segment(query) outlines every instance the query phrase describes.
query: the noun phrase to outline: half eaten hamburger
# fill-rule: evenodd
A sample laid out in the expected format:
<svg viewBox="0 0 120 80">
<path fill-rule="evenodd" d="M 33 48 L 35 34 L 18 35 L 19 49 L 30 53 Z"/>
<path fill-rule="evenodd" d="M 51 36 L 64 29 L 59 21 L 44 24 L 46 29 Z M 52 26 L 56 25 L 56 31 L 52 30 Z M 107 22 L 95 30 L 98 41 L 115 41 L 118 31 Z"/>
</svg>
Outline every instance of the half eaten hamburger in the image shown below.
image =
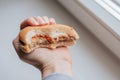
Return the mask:
<svg viewBox="0 0 120 80">
<path fill-rule="evenodd" d="M 72 27 L 64 25 L 58 24 L 53 24 L 55 25 L 51 25 L 41 26 L 43 27 L 39 26 L 29 26 L 21 30 L 19 34 L 19 40 L 20 44 L 19 46 L 22 51 L 26 53 L 28 53 L 36 49 L 37 48 L 41 48 L 39 47 L 44 48 L 55 49 L 55 48 L 63 46 L 70 46 L 75 44 L 76 39 L 80 38 L 79 37 L 77 33 Z"/>
</svg>

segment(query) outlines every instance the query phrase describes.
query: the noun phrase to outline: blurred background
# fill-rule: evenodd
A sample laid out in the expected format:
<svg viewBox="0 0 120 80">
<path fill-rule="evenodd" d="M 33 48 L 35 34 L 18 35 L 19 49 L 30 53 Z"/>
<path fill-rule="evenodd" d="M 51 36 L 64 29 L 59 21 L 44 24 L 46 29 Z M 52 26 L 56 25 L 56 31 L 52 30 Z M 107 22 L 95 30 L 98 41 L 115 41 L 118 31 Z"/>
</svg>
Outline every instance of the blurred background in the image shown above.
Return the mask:
<svg viewBox="0 0 120 80">
<path fill-rule="evenodd" d="M 12 40 L 18 35 L 19 31 L 19 27 L 21 22 L 25 19 L 29 17 L 38 16 L 46 16 L 55 18 L 57 23 L 72 26 L 75 28 L 78 33 L 80 37 L 80 38 L 74 46 L 70 47 L 72 57 L 73 61 L 73 71 L 74 75 L 73 80 L 120 80 L 120 63 L 118 59 L 115 55 L 113 55 L 111 51 L 107 48 L 90 32 L 86 29 L 82 23 L 82 22 L 79 21 L 71 14 L 56 0 L 0 0 L 0 80 L 41 80 L 41 75 L 40 71 L 32 66 L 21 61 L 17 55 L 14 49 L 12 44 Z"/>
</svg>

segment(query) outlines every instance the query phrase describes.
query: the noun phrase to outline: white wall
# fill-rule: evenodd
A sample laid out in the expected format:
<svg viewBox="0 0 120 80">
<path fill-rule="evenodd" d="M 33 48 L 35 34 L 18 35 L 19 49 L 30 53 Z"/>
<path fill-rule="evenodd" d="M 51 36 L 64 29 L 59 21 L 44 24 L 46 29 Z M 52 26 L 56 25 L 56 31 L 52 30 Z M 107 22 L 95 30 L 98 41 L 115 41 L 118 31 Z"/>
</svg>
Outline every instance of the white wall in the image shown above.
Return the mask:
<svg viewBox="0 0 120 80">
<path fill-rule="evenodd" d="M 76 29 L 79 34 L 80 38 L 80 40 L 78 40 L 76 45 L 72 47 L 70 47 L 73 60 L 73 64 L 74 80 L 119 80 L 120 78 L 120 64 L 117 58 L 98 41 L 94 36 L 90 33 L 73 17 L 62 7 L 56 1 L 52 0 L 0 0 L 0 80 L 39 80 L 41 79 L 39 70 L 38 70 L 32 66 L 23 62 L 20 60 L 19 59 L 12 45 L 12 41 L 17 35 L 19 31 L 19 25 L 21 21 L 28 17 L 33 16 L 41 16 L 46 15 L 50 17 L 54 17 L 58 23 L 66 24 L 72 26 Z"/>
</svg>

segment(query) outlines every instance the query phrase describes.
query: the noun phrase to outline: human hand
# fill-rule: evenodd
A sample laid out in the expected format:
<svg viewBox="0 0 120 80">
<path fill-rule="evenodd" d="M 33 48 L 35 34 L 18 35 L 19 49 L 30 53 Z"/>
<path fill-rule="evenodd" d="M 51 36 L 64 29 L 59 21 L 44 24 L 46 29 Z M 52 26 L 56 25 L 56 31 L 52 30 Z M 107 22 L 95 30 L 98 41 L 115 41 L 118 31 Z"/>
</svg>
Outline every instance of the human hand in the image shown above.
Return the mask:
<svg viewBox="0 0 120 80">
<path fill-rule="evenodd" d="M 30 53 L 26 54 L 28 53 L 23 53 L 19 48 L 19 37 L 17 37 L 13 40 L 13 44 L 16 51 L 20 59 L 23 60 L 23 61 L 35 66 L 36 67 L 42 71 L 43 78 L 44 77 L 45 77 L 49 75 L 49 74 L 56 73 L 62 73 L 67 75 L 72 76 L 72 69 L 71 71 L 72 62 L 69 49 L 66 47 L 60 47 L 53 50 L 46 48 L 39 48 Z M 44 25 L 50 25 L 55 24 L 55 20 L 53 18 L 49 18 L 45 16 L 41 17 L 37 16 L 39 17 L 32 17 L 25 20 L 21 23 L 20 29 L 22 29 L 28 26 L 31 26 L 38 25 L 42 27 Z"/>
</svg>

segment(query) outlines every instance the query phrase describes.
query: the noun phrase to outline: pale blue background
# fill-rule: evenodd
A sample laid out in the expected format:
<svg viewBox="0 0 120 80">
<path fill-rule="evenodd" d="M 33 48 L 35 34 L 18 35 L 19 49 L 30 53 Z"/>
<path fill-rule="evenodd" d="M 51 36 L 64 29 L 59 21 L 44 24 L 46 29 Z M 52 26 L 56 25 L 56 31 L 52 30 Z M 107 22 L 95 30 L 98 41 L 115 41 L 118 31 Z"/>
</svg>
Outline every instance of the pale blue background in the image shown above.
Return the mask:
<svg viewBox="0 0 120 80">
<path fill-rule="evenodd" d="M 50 17 L 54 17 L 58 23 L 60 23 L 72 26 L 76 29 L 79 34 L 80 38 L 75 46 L 71 47 L 70 47 L 73 60 L 73 66 L 74 80 L 120 80 L 120 63 L 118 59 L 102 44 L 89 32 L 85 29 L 83 25 L 82 25 L 71 15 L 55 0 L 0 0 L 0 80 L 39 80 L 41 79 L 40 75 L 40 71 L 35 68 L 32 66 L 21 61 L 16 54 L 16 53 L 12 45 L 12 41 L 17 35 L 19 31 L 19 25 L 21 21 L 28 17 L 33 16 L 42 16 L 46 15 Z"/>
</svg>

